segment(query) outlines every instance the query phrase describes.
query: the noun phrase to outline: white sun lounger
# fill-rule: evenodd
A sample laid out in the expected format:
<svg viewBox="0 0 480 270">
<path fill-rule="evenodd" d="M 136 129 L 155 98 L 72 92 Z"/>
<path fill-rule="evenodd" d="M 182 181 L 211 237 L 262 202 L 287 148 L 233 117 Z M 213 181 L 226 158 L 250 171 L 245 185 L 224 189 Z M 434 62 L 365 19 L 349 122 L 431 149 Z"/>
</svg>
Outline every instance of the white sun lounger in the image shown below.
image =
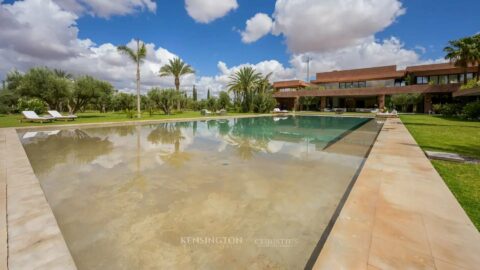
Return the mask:
<svg viewBox="0 0 480 270">
<path fill-rule="evenodd" d="M 34 111 L 22 111 L 24 118 L 19 121 L 23 122 L 21 121 L 39 122 L 41 123 L 46 122 L 50 122 L 54 120 L 54 118 L 52 117 L 41 117 L 37 115 Z"/>
<path fill-rule="evenodd" d="M 70 120 L 74 120 L 78 117 L 76 115 L 72 115 L 64 116 L 57 111 L 55 110 L 49 110 L 48 113 L 56 120 L 62 120 L 66 121 Z"/>
</svg>

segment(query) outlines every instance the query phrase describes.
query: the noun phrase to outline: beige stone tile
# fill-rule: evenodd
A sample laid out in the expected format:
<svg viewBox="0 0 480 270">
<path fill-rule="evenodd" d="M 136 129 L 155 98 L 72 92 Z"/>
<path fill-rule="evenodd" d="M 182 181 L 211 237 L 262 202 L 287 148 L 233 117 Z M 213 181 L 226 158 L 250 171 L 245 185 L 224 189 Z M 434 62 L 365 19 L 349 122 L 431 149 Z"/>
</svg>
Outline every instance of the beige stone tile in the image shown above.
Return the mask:
<svg viewBox="0 0 480 270">
<path fill-rule="evenodd" d="M 458 265 L 468 269 L 478 268 L 480 265 L 480 235 L 475 228 L 465 224 L 456 223 L 440 218 L 435 218 L 431 216 L 425 216 L 424 221 L 433 256 L 438 259 L 454 265 Z"/>
<path fill-rule="evenodd" d="M 376 237 L 389 240 L 388 239 L 400 242 L 404 246 L 422 253 L 431 255 L 428 239 L 421 215 L 414 212 L 403 210 L 393 205 L 383 202 L 379 202 L 376 212 L 375 224 L 373 230 L 373 237 Z"/>
<path fill-rule="evenodd" d="M 435 261 L 435 265 L 437 270 L 467 270 L 467 268 L 464 268 L 460 266 L 451 264 L 435 258 L 434 261 Z M 474 270 L 474 268 L 471 268 L 471 270 Z"/>
<path fill-rule="evenodd" d="M 429 269 L 435 270 L 434 258 L 427 254 L 410 249 L 398 241 L 387 240 L 376 237 L 373 237 L 368 264 L 381 269 Z"/>
</svg>

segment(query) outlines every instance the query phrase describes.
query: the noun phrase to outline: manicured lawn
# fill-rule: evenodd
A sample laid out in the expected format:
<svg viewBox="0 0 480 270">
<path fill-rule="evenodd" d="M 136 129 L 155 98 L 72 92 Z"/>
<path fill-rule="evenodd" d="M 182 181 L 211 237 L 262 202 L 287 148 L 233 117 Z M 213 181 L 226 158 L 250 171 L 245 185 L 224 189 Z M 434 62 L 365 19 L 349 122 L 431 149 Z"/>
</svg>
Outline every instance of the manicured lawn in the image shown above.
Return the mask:
<svg viewBox="0 0 480 270">
<path fill-rule="evenodd" d="M 420 115 L 401 115 L 401 119 L 417 142 L 422 149 L 426 149 L 456 153 L 480 159 L 480 122 L 468 121 L 464 121 L 457 119 L 450 119 L 436 116 Z M 480 230 L 480 164 L 466 164 L 444 161 L 432 161 L 432 163 L 478 229 Z"/>
<path fill-rule="evenodd" d="M 457 119 L 450 119 L 437 116 L 421 115 L 401 115 L 401 119 L 420 146 L 424 149 L 456 153 L 480 159 L 480 121 L 464 121 Z"/>
<path fill-rule="evenodd" d="M 85 113 L 78 113 L 78 119 L 72 122 L 56 121 L 52 123 L 30 123 L 28 122 L 20 123 L 21 115 L 0 115 L 0 128 L 5 127 L 12 127 L 35 126 L 45 126 L 62 124 L 75 124 L 90 123 L 111 122 L 134 121 L 138 118 L 128 118 L 126 114 L 122 112 L 111 112 L 107 113 L 91 112 L 87 112 Z M 201 117 L 200 112 L 195 112 L 190 111 L 171 115 L 167 115 L 160 113 L 156 113 L 151 116 L 145 112 L 140 120 L 148 121 L 149 120 L 172 119 L 190 118 Z M 244 113 L 228 113 L 227 115 L 231 116 L 242 115 L 249 115 Z"/>
<path fill-rule="evenodd" d="M 433 165 L 440 174 L 464 209 L 478 229 L 480 231 L 480 165 L 470 164 L 465 164 L 443 161 L 432 161 Z"/>
</svg>

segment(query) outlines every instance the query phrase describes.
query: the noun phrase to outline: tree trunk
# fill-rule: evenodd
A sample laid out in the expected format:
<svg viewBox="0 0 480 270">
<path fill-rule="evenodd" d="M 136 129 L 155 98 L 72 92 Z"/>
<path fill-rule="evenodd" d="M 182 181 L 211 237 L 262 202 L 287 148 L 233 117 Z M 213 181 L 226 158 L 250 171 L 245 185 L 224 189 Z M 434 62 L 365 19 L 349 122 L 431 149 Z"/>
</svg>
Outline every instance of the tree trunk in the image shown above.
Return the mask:
<svg viewBox="0 0 480 270">
<path fill-rule="evenodd" d="M 180 89 L 180 81 L 179 77 L 175 76 L 175 86 L 178 93 Z M 180 103 L 180 99 L 178 99 L 177 102 L 177 111 L 180 111 L 181 108 Z"/>
<path fill-rule="evenodd" d="M 137 100 L 137 118 L 141 118 L 140 98 L 140 65 L 139 52 L 140 50 L 139 41 L 137 38 L 137 62 L 136 60 L 137 68 L 136 80 Z"/>
<path fill-rule="evenodd" d="M 464 71 L 464 84 L 465 86 L 468 82 L 467 75 L 467 68 L 465 68 Z"/>
</svg>

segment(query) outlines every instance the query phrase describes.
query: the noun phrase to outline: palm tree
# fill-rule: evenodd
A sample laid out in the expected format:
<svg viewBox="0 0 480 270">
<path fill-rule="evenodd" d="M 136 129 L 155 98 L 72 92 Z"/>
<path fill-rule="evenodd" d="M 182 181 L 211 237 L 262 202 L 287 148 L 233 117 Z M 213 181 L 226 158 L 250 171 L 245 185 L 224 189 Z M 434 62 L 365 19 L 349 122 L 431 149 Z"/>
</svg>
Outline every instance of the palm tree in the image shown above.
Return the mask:
<svg viewBox="0 0 480 270">
<path fill-rule="evenodd" d="M 228 90 L 234 94 L 236 101 L 239 101 L 240 96 L 243 96 L 243 104 L 244 110 L 249 112 L 253 110 L 253 93 L 257 89 L 262 78 L 261 74 L 257 72 L 254 68 L 250 67 L 243 67 L 230 76 L 230 82 L 228 85 Z"/>
<path fill-rule="evenodd" d="M 477 66 L 477 80 L 480 80 L 480 34 L 477 34 L 472 37 L 473 41 L 473 56 L 474 64 L 478 65 Z"/>
<path fill-rule="evenodd" d="M 136 78 L 137 101 L 137 117 L 141 119 L 140 98 L 140 65 L 144 60 L 145 59 L 147 54 L 147 50 L 145 45 L 142 41 L 142 44 L 140 46 L 140 42 L 137 38 L 136 43 L 137 41 L 137 48 L 136 52 L 132 49 L 124 45 L 122 46 L 118 46 L 117 49 L 119 52 L 125 54 L 129 56 L 131 60 L 135 62 L 137 67 Z"/>
<path fill-rule="evenodd" d="M 476 60 L 474 56 L 475 54 L 475 43 L 473 37 L 464 38 L 457 40 L 449 41 L 449 46 L 445 47 L 444 51 L 446 54 L 445 58 L 451 62 L 458 67 L 463 68 L 464 72 L 464 84 L 467 84 L 467 69 L 470 64 L 475 64 Z"/>
<path fill-rule="evenodd" d="M 161 67 L 160 72 L 160 76 L 162 77 L 173 76 L 175 85 L 177 91 L 180 91 L 180 80 L 181 76 L 189 74 L 194 74 L 195 70 L 189 65 L 184 62 L 180 58 L 176 57 L 177 58 L 171 59 L 169 60 L 169 64 L 167 64 Z M 180 101 L 178 101 L 177 104 L 177 110 L 180 110 Z"/>
<path fill-rule="evenodd" d="M 53 71 L 54 73 L 57 77 L 66 79 L 71 80 L 73 79 L 73 75 L 63 70 L 59 69 L 54 69 Z"/>
</svg>

